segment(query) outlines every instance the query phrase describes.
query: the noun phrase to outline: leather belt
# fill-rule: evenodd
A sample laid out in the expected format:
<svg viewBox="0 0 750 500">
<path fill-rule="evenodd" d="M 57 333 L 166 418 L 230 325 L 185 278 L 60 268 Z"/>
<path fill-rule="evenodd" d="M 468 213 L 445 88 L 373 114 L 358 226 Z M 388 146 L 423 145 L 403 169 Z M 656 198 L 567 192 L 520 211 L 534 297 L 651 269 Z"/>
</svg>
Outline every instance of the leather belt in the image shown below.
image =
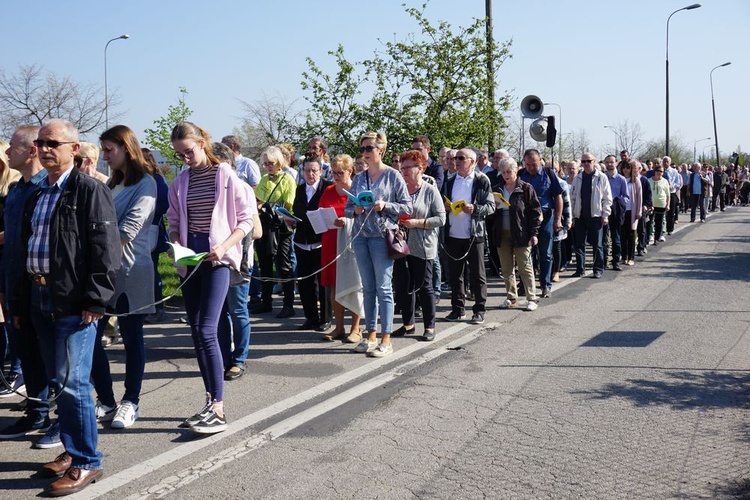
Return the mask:
<svg viewBox="0 0 750 500">
<path fill-rule="evenodd" d="M 51 284 L 51 280 L 50 275 L 46 274 L 36 273 L 38 274 L 31 274 L 30 277 L 31 281 L 36 284 L 43 287 L 47 287 Z"/>
</svg>

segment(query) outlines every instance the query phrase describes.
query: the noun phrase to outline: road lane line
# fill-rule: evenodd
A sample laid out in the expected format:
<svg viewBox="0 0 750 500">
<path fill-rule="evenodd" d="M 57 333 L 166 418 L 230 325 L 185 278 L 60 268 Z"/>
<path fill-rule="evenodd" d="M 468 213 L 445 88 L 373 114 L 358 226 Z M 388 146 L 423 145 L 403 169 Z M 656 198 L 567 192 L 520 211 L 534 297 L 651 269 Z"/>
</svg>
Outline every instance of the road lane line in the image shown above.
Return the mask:
<svg viewBox="0 0 750 500">
<path fill-rule="evenodd" d="M 280 414 L 290 409 L 349 383 L 353 380 L 364 376 L 383 367 L 383 360 L 389 365 L 420 350 L 431 349 L 437 351 L 444 348 L 433 343 L 415 342 L 411 345 L 397 350 L 385 360 L 372 359 L 372 361 L 323 383 L 239 419 L 229 424 L 227 430 L 221 433 L 181 444 L 176 447 L 105 478 L 91 485 L 79 494 L 79 498 L 94 498 L 126 485 L 204 448 L 212 445 L 262 421 Z M 472 325 L 466 323 L 457 323 L 438 333 L 439 337 L 449 337 Z"/>
<path fill-rule="evenodd" d="M 365 381 L 312 407 L 302 411 L 261 431 L 236 446 L 226 449 L 204 461 L 187 468 L 136 494 L 129 496 L 126 500 L 161 498 L 245 455 L 305 424 L 367 393 L 392 381 L 424 364 L 448 353 L 450 349 L 454 349 L 474 340 L 480 336 L 482 331 L 496 327 L 498 323 L 491 323 L 485 326 L 477 328 L 440 348 L 427 351 L 422 355 L 373 378 Z"/>
</svg>

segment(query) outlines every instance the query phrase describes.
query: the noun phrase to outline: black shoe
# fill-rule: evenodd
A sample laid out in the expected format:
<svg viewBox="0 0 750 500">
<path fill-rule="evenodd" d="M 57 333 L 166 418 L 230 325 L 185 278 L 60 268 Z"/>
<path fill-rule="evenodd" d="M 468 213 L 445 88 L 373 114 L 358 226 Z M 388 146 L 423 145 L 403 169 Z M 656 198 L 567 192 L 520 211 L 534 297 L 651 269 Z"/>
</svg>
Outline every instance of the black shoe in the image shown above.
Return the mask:
<svg viewBox="0 0 750 500">
<path fill-rule="evenodd" d="M 484 317 L 484 313 L 482 312 L 478 312 L 474 313 L 470 321 L 471 324 L 476 324 L 474 325 L 483 324 L 485 320 Z"/>
<path fill-rule="evenodd" d="M 417 328 L 413 327 L 411 329 L 407 329 L 405 326 L 402 326 L 397 329 L 391 333 L 392 338 L 393 337 L 402 337 L 407 334 L 413 334 Z"/>
<path fill-rule="evenodd" d="M 460 321 L 465 319 L 465 312 L 454 311 L 444 318 L 448 321 Z"/>
<path fill-rule="evenodd" d="M 602 272 L 598 271 L 595 271 L 592 276 L 593 279 L 600 279 L 602 276 Z"/>
<path fill-rule="evenodd" d="M 253 308 L 249 311 L 253 314 L 259 314 L 268 313 L 273 311 L 273 307 L 269 304 L 261 304 Z"/>
<path fill-rule="evenodd" d="M 623 270 L 619 263 L 615 263 L 617 264 L 613 264 L 612 269 L 615 271 L 621 271 Z"/>
<path fill-rule="evenodd" d="M 542 297 L 545 298 L 551 298 L 551 290 L 549 289 L 545 289 L 542 294 Z"/>
<path fill-rule="evenodd" d="M 295 316 L 295 312 L 293 308 L 285 306 L 286 307 L 282 307 L 281 311 L 276 315 L 276 317 L 281 319 L 288 318 Z"/>
<path fill-rule="evenodd" d="M 208 414 L 199 422 L 191 427 L 190 428 L 193 432 L 201 434 L 212 434 L 222 432 L 226 430 L 227 426 L 226 416 L 220 416 L 211 408 Z"/>
<path fill-rule="evenodd" d="M 644 255 L 643 251 L 639 249 L 636 254 L 637 256 L 642 257 Z"/>
<path fill-rule="evenodd" d="M 44 435 L 52 425 L 48 417 L 41 418 L 34 420 L 26 414 L 14 423 L 6 427 L 0 431 L 0 439 L 12 439 L 29 435 Z"/>
<path fill-rule="evenodd" d="M 324 332 L 328 331 L 331 327 L 331 323 L 327 321 L 325 322 L 321 322 L 316 325 L 314 329 L 316 331 L 320 332 Z"/>
<path fill-rule="evenodd" d="M 574 278 L 578 278 L 583 276 L 583 273 L 579 272 L 575 272 L 571 277 Z"/>
<path fill-rule="evenodd" d="M 435 332 L 426 330 L 423 335 L 422 338 L 424 341 L 428 341 L 429 342 L 434 340 L 435 338 Z"/>
<path fill-rule="evenodd" d="M 224 372 L 224 381 L 231 381 L 236 380 L 242 377 L 245 371 L 245 368 L 241 366 L 234 366 Z"/>
<path fill-rule="evenodd" d="M 318 322 L 313 320 L 307 319 L 306 319 L 303 324 L 297 327 L 298 330 L 312 330 L 317 328 Z"/>
</svg>

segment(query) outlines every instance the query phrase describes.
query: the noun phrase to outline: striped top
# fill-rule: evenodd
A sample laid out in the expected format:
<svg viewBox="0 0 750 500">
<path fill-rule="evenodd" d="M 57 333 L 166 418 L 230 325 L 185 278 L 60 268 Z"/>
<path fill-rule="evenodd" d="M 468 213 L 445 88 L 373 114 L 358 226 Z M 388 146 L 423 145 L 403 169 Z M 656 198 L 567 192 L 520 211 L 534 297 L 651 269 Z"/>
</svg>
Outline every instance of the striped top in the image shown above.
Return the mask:
<svg viewBox="0 0 750 500">
<path fill-rule="evenodd" d="M 211 166 L 200 168 L 190 168 L 189 175 L 189 184 L 187 192 L 187 199 L 188 231 L 192 233 L 209 233 L 211 224 L 211 220 L 216 197 L 216 177 L 217 169 Z"/>
</svg>

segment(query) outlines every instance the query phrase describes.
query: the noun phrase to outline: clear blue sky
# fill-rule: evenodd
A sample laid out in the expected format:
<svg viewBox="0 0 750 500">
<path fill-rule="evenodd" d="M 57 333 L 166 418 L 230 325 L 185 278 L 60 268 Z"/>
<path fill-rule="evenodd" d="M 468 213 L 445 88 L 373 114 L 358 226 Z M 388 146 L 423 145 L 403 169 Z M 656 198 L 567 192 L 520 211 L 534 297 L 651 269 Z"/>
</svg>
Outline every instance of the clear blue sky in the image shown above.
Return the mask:
<svg viewBox="0 0 750 500">
<path fill-rule="evenodd" d="M 109 87 L 122 97 L 123 122 L 140 134 L 179 97 L 178 87 L 185 86 L 195 122 L 207 127 L 217 139 L 239 124 L 243 111 L 238 100 L 254 101 L 263 92 L 272 95 L 278 93 L 290 100 L 302 96 L 300 81 L 308 55 L 325 68 L 334 69 L 325 53 L 342 43 L 350 60 L 366 58 L 379 46 L 378 40 L 402 36 L 416 29 L 397 0 L 377 2 L 280 0 L 275 2 L 237 1 L 152 0 L 55 2 L 44 0 L 35 3 L 9 2 L 3 8 L 4 27 L 0 34 L 3 56 L 0 68 L 13 71 L 21 64 L 38 64 L 58 74 L 103 85 L 103 54 L 106 41 L 127 32 L 132 38 L 111 43 L 108 52 Z M 666 19 L 672 11 L 693 3 L 689 0 L 538 0 L 531 2 L 493 0 L 495 36 L 500 41 L 513 37 L 512 58 L 501 67 L 499 89 L 512 92 L 515 107 L 527 93 L 562 105 L 564 133 L 584 128 L 597 148 L 613 142 L 613 133 L 603 127 L 627 119 L 642 126 L 648 139 L 664 136 L 665 53 Z M 750 151 L 746 123 L 750 115 L 750 100 L 743 91 L 750 77 L 745 29 L 750 21 L 750 3 L 746 0 L 702 0 L 703 8 L 677 13 L 670 22 L 671 136 L 680 138 L 692 148 L 693 141 L 713 136 L 709 74 L 712 67 L 731 60 L 732 65 L 713 72 L 721 151 L 725 153 L 740 145 Z M 445 19 L 456 25 L 468 25 L 472 17 L 484 17 L 485 2 L 478 0 L 431 0 L 426 11 L 431 20 Z M 710 144 L 707 140 L 698 145 L 699 153 Z M 410 6 L 422 3 L 406 0 Z"/>
</svg>

